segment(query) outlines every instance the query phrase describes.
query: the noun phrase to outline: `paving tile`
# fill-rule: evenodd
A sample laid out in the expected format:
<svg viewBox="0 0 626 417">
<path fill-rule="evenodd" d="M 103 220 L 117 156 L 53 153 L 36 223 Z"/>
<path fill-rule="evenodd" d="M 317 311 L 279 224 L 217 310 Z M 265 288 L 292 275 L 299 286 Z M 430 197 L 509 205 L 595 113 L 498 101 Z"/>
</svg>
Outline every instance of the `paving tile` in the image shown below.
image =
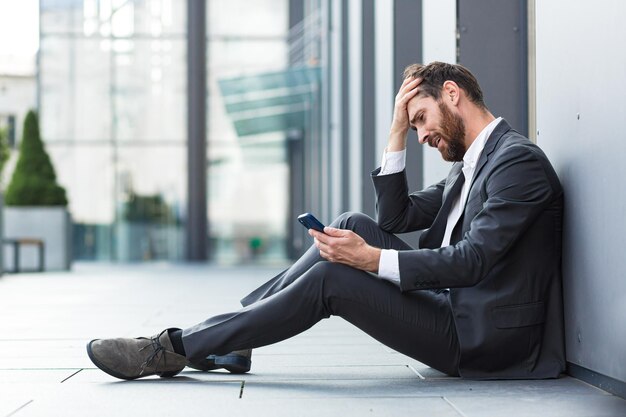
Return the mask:
<svg viewBox="0 0 626 417">
<path fill-rule="evenodd" d="M 306 380 L 374 380 L 397 379 L 417 379 L 417 377 L 407 366 L 392 365 L 388 366 L 370 365 L 363 365 L 359 366 L 351 366 L 289 367 L 283 367 L 279 369 L 261 366 L 255 367 L 251 373 L 243 375 L 232 375 L 248 382 L 291 380 L 289 381 Z M 196 372 L 191 370 L 185 374 L 191 375 L 199 373 L 199 377 L 214 378 L 217 372 L 208 373 Z"/>
<path fill-rule="evenodd" d="M 394 417 L 407 415 L 416 416 L 461 417 L 444 399 L 437 397 L 407 398 L 360 398 L 357 402 L 344 398 L 305 399 L 284 399 L 279 402 L 271 400 L 260 400 L 248 401 L 244 395 L 242 399 L 234 408 L 221 411 L 221 416 L 229 416 L 284 417 L 355 416 L 390 416 Z"/>
<path fill-rule="evenodd" d="M 198 371 L 188 368 L 176 377 L 175 380 L 182 379 L 190 381 L 218 383 L 222 381 L 230 382 L 243 380 L 248 381 L 315 380 L 357 380 L 372 379 L 376 380 L 391 379 L 417 379 L 416 375 L 406 366 L 370 366 L 365 365 L 361 366 L 325 367 L 284 367 L 280 369 L 276 369 L 269 367 L 255 367 L 253 372 L 241 375 L 231 374 L 225 370 L 208 372 Z M 117 381 L 116 379 L 95 368 L 89 368 L 81 371 L 65 382 L 67 384 L 99 383 Z"/>
<path fill-rule="evenodd" d="M 147 382 L 154 385 L 158 383 L 187 385 L 191 383 L 206 383 L 218 385 L 223 382 L 230 386 L 233 382 L 242 382 L 242 375 L 234 375 L 227 373 L 213 373 L 209 378 L 207 373 L 191 370 L 185 371 L 173 378 L 164 379 L 157 376 L 153 376 L 133 381 L 127 381 L 121 380 L 109 375 L 94 367 L 90 368 L 85 368 L 64 382 L 64 385 L 71 385 L 75 386 L 89 384 L 105 384 L 126 383 L 129 387 L 135 384 L 140 384 Z"/>
<path fill-rule="evenodd" d="M 139 415 L 162 416 L 197 415 L 218 415 L 222 417 L 252 415 L 260 417 L 268 416 L 277 417 L 339 415 L 349 415 L 396 416 L 404 413 L 408 410 L 416 410 L 411 414 L 419 416 L 458 417 L 458 413 L 443 399 L 436 397 L 398 399 L 394 398 L 373 398 L 361 399 L 357 402 L 348 401 L 344 398 L 336 398 L 319 400 L 313 399 L 287 399 L 277 402 L 272 400 L 248 401 L 245 396 L 241 399 L 224 398 L 219 388 L 208 386 L 201 392 L 194 393 L 187 390 L 168 390 L 167 396 L 163 396 L 163 391 L 153 392 L 130 392 L 126 391 L 105 396 L 101 392 L 93 393 L 81 392 L 81 397 L 71 402 L 71 408 L 61 406 L 65 396 L 57 394 L 55 401 L 48 398 L 36 400 L 18 413 L 20 417 L 52 415 L 51 411 L 62 409 L 64 416 L 85 416 Z"/>
<path fill-rule="evenodd" d="M 4 417 L 5 416 L 11 415 L 18 410 L 29 405 L 33 400 L 32 396 L 25 394 L 8 396 L 3 394 L 2 399 L 0 402 L 0 416 Z"/>
<path fill-rule="evenodd" d="M 406 360 L 407 364 L 412 370 L 425 379 L 438 379 L 459 378 L 457 377 L 453 377 L 446 374 L 428 366 L 416 360 L 402 356 Z"/>
<path fill-rule="evenodd" d="M 481 396 L 463 397 L 445 397 L 467 417 L 490 417 L 513 416 L 517 417 L 528 416 L 573 417 L 626 417 L 626 400 L 614 396 L 600 395 L 592 395 L 582 396 L 572 395 L 566 391 L 549 395 L 521 395 L 514 398 L 508 397 Z"/>
<path fill-rule="evenodd" d="M 177 380 L 176 382 L 148 379 L 148 380 L 111 382 L 98 384 L 74 385 L 59 384 L 56 388 L 40 393 L 33 402 L 16 414 L 17 417 L 62 415 L 63 416 L 126 416 L 130 415 L 145 416 L 167 416 L 202 415 L 220 415 L 222 409 L 227 409 L 228 404 L 240 401 L 241 382 L 223 382 L 215 383 Z"/>
<path fill-rule="evenodd" d="M 81 369 L 49 369 L 43 370 L 39 369 L 33 370 L 34 369 L 27 370 L 21 369 L 19 370 L 0 370 L 0 385 L 5 384 L 25 383 L 36 384 L 53 384 L 60 383 Z"/>
<path fill-rule="evenodd" d="M 586 396 L 598 396 L 601 391 L 575 380 L 541 381 L 471 381 L 452 378 L 447 380 L 421 380 L 409 379 L 340 381 L 342 380 L 276 381 L 248 381 L 246 385 L 246 395 L 261 398 L 276 394 L 278 398 L 303 397 L 335 397 L 339 396 L 348 397 L 421 397 L 426 396 L 469 397 L 492 396 L 506 398 L 516 398 L 520 396 L 542 396 L 549 397 L 566 392 L 571 395 Z"/>
<path fill-rule="evenodd" d="M 260 381 L 248 380 L 245 385 L 244 398 L 254 400 L 262 398 L 278 400 L 304 398 L 362 398 L 385 397 L 418 397 L 418 389 L 411 385 L 411 380 L 357 380 L 353 381 L 335 380 L 286 380 Z M 432 392 L 420 396 L 424 397 L 433 397 Z"/>
<path fill-rule="evenodd" d="M 33 340 L 29 341 L 4 341 L 0 342 L 0 351 L 2 351 L 2 355 L 0 355 L 0 369 L 42 369 L 65 368 L 82 368 L 92 366 L 86 354 L 86 340 Z"/>
</svg>

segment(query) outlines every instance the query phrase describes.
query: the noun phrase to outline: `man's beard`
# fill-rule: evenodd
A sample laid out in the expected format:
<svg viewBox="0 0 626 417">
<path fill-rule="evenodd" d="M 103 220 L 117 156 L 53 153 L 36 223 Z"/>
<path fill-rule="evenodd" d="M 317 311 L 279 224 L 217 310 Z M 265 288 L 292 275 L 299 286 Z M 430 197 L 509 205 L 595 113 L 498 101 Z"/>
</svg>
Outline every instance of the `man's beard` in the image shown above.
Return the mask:
<svg viewBox="0 0 626 417">
<path fill-rule="evenodd" d="M 439 101 L 438 103 L 441 114 L 440 136 L 446 145 L 442 153 L 443 159 L 451 162 L 462 161 L 466 151 L 466 147 L 464 142 L 465 134 L 465 127 L 463 119 L 459 115 L 452 113 L 442 101 Z"/>
</svg>

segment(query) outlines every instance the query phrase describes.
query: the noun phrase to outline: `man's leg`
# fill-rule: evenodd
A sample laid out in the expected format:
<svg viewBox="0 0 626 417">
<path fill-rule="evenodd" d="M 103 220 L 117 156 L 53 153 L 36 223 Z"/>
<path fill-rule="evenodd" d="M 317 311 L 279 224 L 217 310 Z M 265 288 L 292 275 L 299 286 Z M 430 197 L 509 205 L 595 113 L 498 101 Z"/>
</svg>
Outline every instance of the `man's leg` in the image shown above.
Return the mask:
<svg viewBox="0 0 626 417">
<path fill-rule="evenodd" d="M 285 340 L 306 330 L 322 319 L 334 314 L 347 320 L 386 345 L 448 374 L 458 375 L 459 345 L 447 295 L 424 291 L 401 293 L 397 286 L 367 273 L 344 265 L 327 262 L 318 262 L 290 285 L 280 291 L 238 311 L 213 317 L 193 327 L 183 330 L 183 341 L 187 357 L 191 360 L 203 358 L 212 353 L 225 353 L 233 350 L 258 347 Z"/>
<path fill-rule="evenodd" d="M 388 249 L 407 250 L 412 248 L 393 234 L 383 231 L 373 219 L 361 213 L 349 212 L 339 216 L 330 226 L 338 228 L 351 230 L 358 234 L 368 243 L 374 246 Z M 315 246 L 311 246 L 292 266 L 267 282 L 242 299 L 241 303 L 244 307 L 266 298 L 277 293 L 290 285 L 317 263 L 324 260 Z M 251 349 L 245 349 L 222 355 L 212 355 L 202 360 L 190 362 L 189 366 L 195 369 L 207 371 L 224 368 L 234 373 L 244 373 L 249 371 L 251 367 Z M 174 332 L 172 339 L 176 346 L 182 345 L 182 332 Z"/>
<path fill-rule="evenodd" d="M 459 346 L 447 296 L 428 291 L 401 293 L 397 287 L 370 274 L 344 265 L 327 262 L 312 257 L 313 265 L 303 273 L 274 278 L 273 290 L 264 291 L 257 301 L 237 312 L 216 316 L 182 332 L 186 358 L 199 361 L 214 353 L 223 354 L 234 350 L 257 347 L 281 341 L 306 330 L 320 320 L 334 314 L 342 317 L 389 346 L 446 373 L 457 375 Z M 167 330 L 152 338 L 93 340 L 88 346 L 89 356 L 96 365 L 106 372 L 117 377 L 129 379 L 156 374 L 163 376 L 173 376 L 184 367 L 185 358 L 172 347 Z M 353 230 L 373 245 L 385 248 L 408 249 L 408 245 L 392 235 L 381 231 L 373 220 L 359 214 L 346 214 L 334 226 Z"/>
<path fill-rule="evenodd" d="M 399 238 L 392 234 L 384 231 L 379 227 L 375 220 L 364 214 L 355 212 L 349 212 L 341 214 L 329 226 L 341 229 L 352 230 L 364 239 L 370 245 L 385 249 L 408 250 L 413 249 Z M 241 300 L 242 306 L 247 306 L 255 302 L 268 297 L 280 291 L 288 286 L 310 269 L 314 265 L 319 262 L 324 260 L 320 255 L 318 250 L 315 246 L 311 246 L 292 266 L 279 274 L 256 289 Z"/>
</svg>

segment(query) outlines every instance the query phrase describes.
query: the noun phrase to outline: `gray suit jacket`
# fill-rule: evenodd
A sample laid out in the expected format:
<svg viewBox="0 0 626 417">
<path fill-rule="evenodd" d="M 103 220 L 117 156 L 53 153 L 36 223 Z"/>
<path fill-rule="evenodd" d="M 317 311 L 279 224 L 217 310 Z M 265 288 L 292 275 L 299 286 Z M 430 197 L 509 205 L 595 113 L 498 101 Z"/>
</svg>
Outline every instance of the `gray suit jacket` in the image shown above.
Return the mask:
<svg viewBox="0 0 626 417">
<path fill-rule="evenodd" d="M 378 223 L 386 232 L 401 233 L 425 229 L 421 236 L 419 249 L 399 252 L 401 291 L 450 288 L 450 300 L 461 350 L 459 373 L 463 376 L 473 378 L 542 378 L 557 377 L 565 367 L 561 279 L 561 244 L 563 193 L 559 180 L 545 154 L 534 144 L 514 130 L 503 120 L 498 124 L 488 140 L 476 168 L 463 215 L 452 232 L 451 246 L 440 248 L 447 219 L 439 211 L 461 170 L 462 162 L 454 163 L 447 179 L 420 192 L 409 194 L 405 172 L 383 176 L 372 176 L 377 195 Z"/>
</svg>

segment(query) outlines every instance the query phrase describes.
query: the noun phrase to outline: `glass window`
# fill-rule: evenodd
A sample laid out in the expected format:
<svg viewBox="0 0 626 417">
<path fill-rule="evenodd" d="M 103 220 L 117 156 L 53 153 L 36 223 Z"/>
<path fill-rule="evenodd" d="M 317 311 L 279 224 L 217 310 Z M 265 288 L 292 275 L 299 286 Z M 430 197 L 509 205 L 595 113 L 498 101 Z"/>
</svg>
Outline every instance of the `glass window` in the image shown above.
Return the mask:
<svg viewBox="0 0 626 417">
<path fill-rule="evenodd" d="M 261 129 L 254 135 L 235 129 L 235 114 L 227 112 L 224 93 L 220 88 L 220 80 L 236 77 L 254 77 L 274 71 L 285 71 L 287 64 L 287 0 L 264 0 L 256 2 L 216 0 L 208 3 L 207 45 L 208 101 L 208 207 L 211 238 L 217 260 L 225 262 L 266 261 L 285 259 L 286 222 L 288 203 L 288 167 L 286 161 L 285 132 L 278 129 Z M 258 114 L 271 111 L 266 105 L 254 110 Z"/>
<path fill-rule="evenodd" d="M 40 108 L 42 135 L 54 160 L 60 183 L 67 188 L 70 209 L 75 223 L 74 232 L 75 254 L 78 259 L 107 259 L 125 261 L 161 259 L 177 260 L 183 257 L 183 215 L 186 202 L 186 125 L 185 120 L 186 70 L 186 1 L 171 0 L 41 0 L 40 14 L 41 34 L 40 57 Z"/>
<path fill-rule="evenodd" d="M 115 126 L 116 138 L 123 141 L 170 141 L 185 142 L 186 135 L 186 41 L 181 39 L 173 40 L 141 40 L 115 40 L 118 52 L 115 52 L 115 81 L 113 105 L 116 113 Z"/>
<path fill-rule="evenodd" d="M 185 145 L 164 146 L 150 144 L 149 146 L 122 146 L 117 151 L 117 172 L 118 190 L 116 202 L 117 217 L 116 240 L 116 252 L 117 260 L 124 261 L 156 260 L 181 260 L 184 254 L 184 232 L 183 219 L 185 211 L 186 191 L 186 149 Z"/>
<path fill-rule="evenodd" d="M 284 0 L 209 0 L 207 4 L 207 30 L 209 37 L 216 36 L 231 36 L 236 38 L 245 37 L 285 37 L 287 33 L 288 19 L 288 2 Z"/>
<path fill-rule="evenodd" d="M 48 141 L 105 140 L 111 139 L 112 110 L 110 96 L 112 78 L 110 60 L 110 44 L 103 40 L 52 36 L 43 38 L 40 47 L 40 78 L 41 122 L 44 139 Z"/>
</svg>

